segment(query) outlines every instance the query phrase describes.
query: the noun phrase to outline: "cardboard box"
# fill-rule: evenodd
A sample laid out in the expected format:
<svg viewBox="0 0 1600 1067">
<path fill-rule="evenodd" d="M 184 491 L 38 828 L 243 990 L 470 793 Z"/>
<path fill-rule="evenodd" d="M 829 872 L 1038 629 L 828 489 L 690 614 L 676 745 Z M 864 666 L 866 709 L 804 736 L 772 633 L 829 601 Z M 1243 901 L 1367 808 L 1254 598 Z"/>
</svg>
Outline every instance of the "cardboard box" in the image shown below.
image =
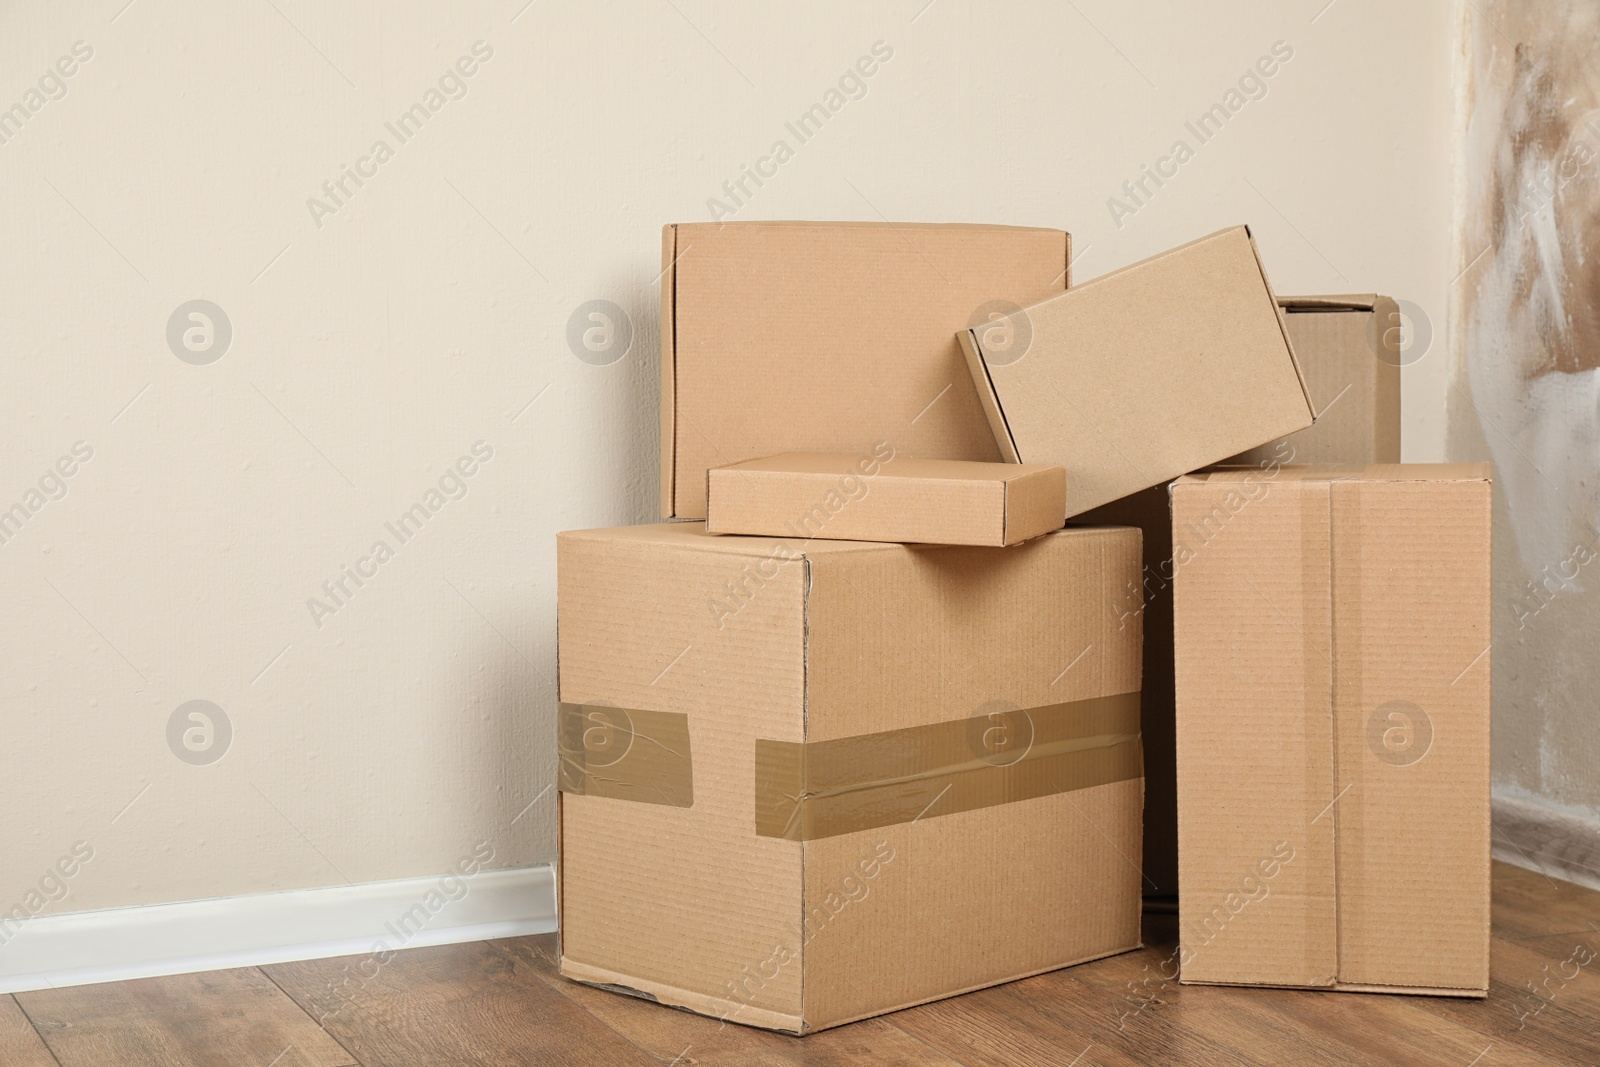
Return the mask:
<svg viewBox="0 0 1600 1067">
<path fill-rule="evenodd" d="M 1070 238 L 1060 230 L 990 226 L 857 223 L 735 222 L 669 225 L 663 229 L 661 423 L 661 497 L 663 517 L 704 518 L 707 468 L 788 451 L 865 452 L 883 438 L 904 454 L 930 458 L 994 461 L 1000 458 L 954 338 L 954 332 L 1067 287 Z"/>
<path fill-rule="evenodd" d="M 1138 571 L 1139 534 L 1129 529 L 1063 530 L 1006 550 L 817 540 L 800 549 L 780 539 L 706 535 L 700 522 L 566 533 L 557 538 L 561 777 L 559 889 L 562 975 L 737 1022 L 800 1034 L 1130 949 L 1139 944 L 1140 769 L 1137 731 L 1138 631 L 1118 628 L 1107 599 Z"/>
<path fill-rule="evenodd" d="M 898 456 L 887 442 L 882 442 L 868 455 L 787 453 L 709 470 L 707 532 L 790 537 L 804 542 L 813 538 L 960 545 L 1009 546 L 1063 527 L 1065 503 L 1065 472 L 1061 467 L 952 460 L 930 460 Z"/>
<path fill-rule="evenodd" d="M 1171 490 L 1177 572 L 1175 610 L 1182 981 L 1483 997 L 1488 985 L 1490 904 L 1490 486 L 1488 466 L 1479 464 L 1284 468 L 1269 482 L 1260 471 L 1222 470 L 1178 479 Z"/>
<path fill-rule="evenodd" d="M 1058 464 L 1068 471 L 1068 515 L 1074 515 L 1224 459 L 1312 424 L 1312 410 L 1277 306 L 1246 226 L 1225 230 L 1091 281 L 994 323 L 962 331 L 959 338 L 1004 460 Z"/>
<path fill-rule="evenodd" d="M 1331 463 L 1400 463 L 1401 328 L 1398 304 L 1388 296 L 1369 295 L 1286 297 L 1278 299 L 1310 398 L 1318 414 L 1314 426 L 1282 438 L 1290 445 L 1286 451 L 1273 442 L 1236 456 L 1230 463 L 1253 464 L 1272 459 L 1300 464 Z"/>
</svg>

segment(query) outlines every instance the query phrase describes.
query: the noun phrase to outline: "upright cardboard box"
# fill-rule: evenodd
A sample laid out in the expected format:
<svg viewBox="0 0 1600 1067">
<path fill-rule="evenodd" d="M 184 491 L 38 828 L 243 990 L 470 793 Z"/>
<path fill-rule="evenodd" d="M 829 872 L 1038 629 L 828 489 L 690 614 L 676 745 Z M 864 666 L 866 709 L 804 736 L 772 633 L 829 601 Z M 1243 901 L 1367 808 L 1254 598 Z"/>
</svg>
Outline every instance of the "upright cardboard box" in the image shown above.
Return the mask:
<svg viewBox="0 0 1600 1067">
<path fill-rule="evenodd" d="M 796 545 L 776 539 L 707 535 L 699 522 L 566 533 L 558 538 L 561 779 L 559 892 L 562 975 L 746 1024 L 803 1033 L 1129 949 L 1139 944 L 1139 631 L 1118 627 L 1109 603 L 1138 569 L 1139 535 L 1131 529 L 1063 530 L 1005 550 L 836 541 Z"/>
<path fill-rule="evenodd" d="M 1247 228 L 1239 225 L 1104 276 L 994 322 L 964 330 L 959 338 L 1003 458 L 1012 462 L 1057 464 L 1067 468 L 1069 515 L 1075 515 L 1312 425 L 1312 412 L 1279 311 Z"/>
<path fill-rule="evenodd" d="M 1368 295 L 1282 297 L 1279 301 L 1316 415 L 1315 425 L 1287 436 L 1288 451 L 1276 441 L 1242 453 L 1229 463 L 1256 464 L 1272 459 L 1300 464 L 1331 463 L 1400 463 L 1401 378 L 1400 317 L 1397 302 L 1388 296 Z"/>
<path fill-rule="evenodd" d="M 1065 289 L 1068 279 L 1070 239 L 1063 231 L 999 226 L 866 223 L 735 222 L 669 225 L 663 229 L 661 483 L 662 517 L 705 518 L 707 468 L 788 451 L 862 453 L 886 438 L 900 453 L 931 459 L 995 460 L 1000 459 L 954 337 L 956 331 Z"/>
<path fill-rule="evenodd" d="M 1490 485 L 1487 464 L 1284 468 L 1269 480 L 1258 470 L 1226 470 L 1184 477 L 1171 489 L 1177 574 L 1175 605 L 1181 965 L 1182 981 L 1481 996 L 1488 986 L 1490 873 L 1489 736 Z"/>
</svg>

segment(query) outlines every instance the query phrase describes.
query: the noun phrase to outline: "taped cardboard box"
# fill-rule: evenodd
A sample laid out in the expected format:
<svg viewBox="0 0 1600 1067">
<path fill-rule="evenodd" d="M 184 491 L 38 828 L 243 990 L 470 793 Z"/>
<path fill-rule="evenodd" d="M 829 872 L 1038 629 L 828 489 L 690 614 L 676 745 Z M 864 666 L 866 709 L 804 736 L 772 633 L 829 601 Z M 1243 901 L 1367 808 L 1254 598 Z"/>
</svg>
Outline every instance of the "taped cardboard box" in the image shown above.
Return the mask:
<svg viewBox="0 0 1600 1067">
<path fill-rule="evenodd" d="M 1284 468 L 1269 482 L 1258 471 L 1222 470 L 1178 479 L 1171 490 L 1178 570 L 1175 605 L 1181 964 L 1183 981 L 1483 997 L 1487 991 L 1490 923 L 1489 650 L 1491 489 L 1487 464 Z"/>
<path fill-rule="evenodd" d="M 1006 550 L 816 540 L 802 548 L 778 539 L 706 535 L 700 522 L 566 533 L 558 538 L 561 781 L 559 886 L 562 975 L 737 1022 L 800 1034 L 1137 947 L 1139 940 L 1140 769 L 1137 730 L 1138 630 L 1118 628 L 1109 601 L 1138 571 L 1139 535 L 1130 529 L 1063 530 Z"/>
<path fill-rule="evenodd" d="M 790 537 L 804 542 L 810 538 L 1007 547 L 1062 527 L 1065 507 L 1065 473 L 1061 467 L 952 460 L 930 460 L 899 456 L 887 442 L 880 442 L 869 455 L 789 453 L 711 469 L 708 473 L 708 533 Z"/>
<path fill-rule="evenodd" d="M 1012 462 L 1057 464 L 1067 468 L 1069 517 L 1312 425 L 1313 414 L 1278 307 L 1247 228 L 1239 225 L 1104 276 L 994 322 L 965 330 L 958 336 L 1003 458 Z"/>
<path fill-rule="evenodd" d="M 954 337 L 955 331 L 1066 289 L 1071 239 L 1060 230 L 994 226 L 885 223 L 734 222 L 665 226 L 662 251 L 661 502 L 663 517 L 704 518 L 707 468 L 788 451 L 865 452 L 885 437 L 902 453 L 926 458 L 998 461 L 999 457 Z"/>
<path fill-rule="evenodd" d="M 1388 296 L 1370 295 L 1281 297 L 1278 301 L 1317 417 L 1313 426 L 1235 457 L 1230 463 L 1257 464 L 1270 459 L 1296 463 L 1400 463 L 1401 360 L 1401 320 L 1397 302 Z M 1289 446 L 1288 459 L 1280 445 L 1285 440 Z"/>
</svg>

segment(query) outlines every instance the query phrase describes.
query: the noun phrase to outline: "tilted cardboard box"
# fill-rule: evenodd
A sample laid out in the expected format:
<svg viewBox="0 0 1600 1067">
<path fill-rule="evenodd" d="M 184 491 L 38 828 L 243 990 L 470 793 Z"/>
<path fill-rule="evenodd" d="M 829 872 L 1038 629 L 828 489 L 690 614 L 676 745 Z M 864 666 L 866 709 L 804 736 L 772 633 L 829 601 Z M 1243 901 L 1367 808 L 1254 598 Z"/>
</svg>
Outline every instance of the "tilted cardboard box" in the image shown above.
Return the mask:
<svg viewBox="0 0 1600 1067">
<path fill-rule="evenodd" d="M 1133 948 L 1140 942 L 1138 629 L 1118 629 L 1109 602 L 1138 569 L 1139 533 L 1127 529 L 1063 530 L 1005 550 L 815 540 L 801 550 L 780 539 L 708 536 L 699 522 L 565 533 L 557 539 L 561 779 L 559 889 L 562 975 L 738 1022 L 799 1034 Z"/>
<path fill-rule="evenodd" d="M 1180 907 L 1181 981 L 1483 996 L 1488 984 L 1490 901 L 1489 700 L 1491 486 L 1487 464 L 1284 468 L 1269 480 L 1258 470 L 1229 470 L 1184 477 L 1173 485 Z"/>
<path fill-rule="evenodd" d="M 1312 425 L 1312 412 L 1278 308 L 1247 227 L 1239 226 L 1198 240 L 1094 280 L 987 325 L 970 328 L 959 335 L 980 398 L 1005 461 L 1062 465 L 1068 473 L 1068 515 L 1075 515 Z"/>
<path fill-rule="evenodd" d="M 813 538 L 936 544 L 1009 546 L 1063 527 L 1066 475 L 1061 467 L 952 460 L 930 460 L 899 456 L 885 441 L 867 455 L 787 453 L 709 470 L 707 532 L 788 537 L 804 542 Z"/>
<path fill-rule="evenodd" d="M 1388 296 L 1368 295 L 1280 297 L 1288 331 L 1317 417 L 1314 426 L 1284 437 L 1291 449 L 1287 457 L 1276 441 L 1250 450 L 1228 462 L 1252 465 L 1273 458 L 1295 463 L 1400 463 L 1401 353 L 1400 345 L 1401 323 L 1397 302 Z"/>
<path fill-rule="evenodd" d="M 1058 230 L 995 226 L 864 223 L 736 222 L 668 225 L 662 232 L 661 504 L 663 517 L 704 518 L 707 468 L 788 451 L 865 452 L 884 438 L 903 454 L 936 459 L 995 460 L 1000 459 L 954 337 L 956 331 L 1067 287 L 1070 237 Z"/>
</svg>

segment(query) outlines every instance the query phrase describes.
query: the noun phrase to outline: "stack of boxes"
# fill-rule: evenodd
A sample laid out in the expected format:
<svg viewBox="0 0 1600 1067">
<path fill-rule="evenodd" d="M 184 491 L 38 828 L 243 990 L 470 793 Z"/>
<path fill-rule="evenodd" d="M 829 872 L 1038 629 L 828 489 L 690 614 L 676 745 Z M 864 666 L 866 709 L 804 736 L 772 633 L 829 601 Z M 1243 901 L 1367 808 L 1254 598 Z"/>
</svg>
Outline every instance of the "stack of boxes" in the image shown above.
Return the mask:
<svg viewBox="0 0 1600 1067">
<path fill-rule="evenodd" d="M 662 507 L 667 524 L 565 533 L 558 540 L 561 972 L 569 977 L 737 1022 L 800 1034 L 1138 947 L 1142 896 L 1180 894 L 1184 981 L 1483 994 L 1487 985 L 1488 482 L 1478 468 L 1399 466 L 1394 306 L 1378 298 L 1275 299 L 1246 227 L 1220 232 L 1078 287 L 1069 284 L 1070 239 L 1063 231 L 981 226 L 737 223 L 666 227 L 662 279 Z"/>
</svg>

